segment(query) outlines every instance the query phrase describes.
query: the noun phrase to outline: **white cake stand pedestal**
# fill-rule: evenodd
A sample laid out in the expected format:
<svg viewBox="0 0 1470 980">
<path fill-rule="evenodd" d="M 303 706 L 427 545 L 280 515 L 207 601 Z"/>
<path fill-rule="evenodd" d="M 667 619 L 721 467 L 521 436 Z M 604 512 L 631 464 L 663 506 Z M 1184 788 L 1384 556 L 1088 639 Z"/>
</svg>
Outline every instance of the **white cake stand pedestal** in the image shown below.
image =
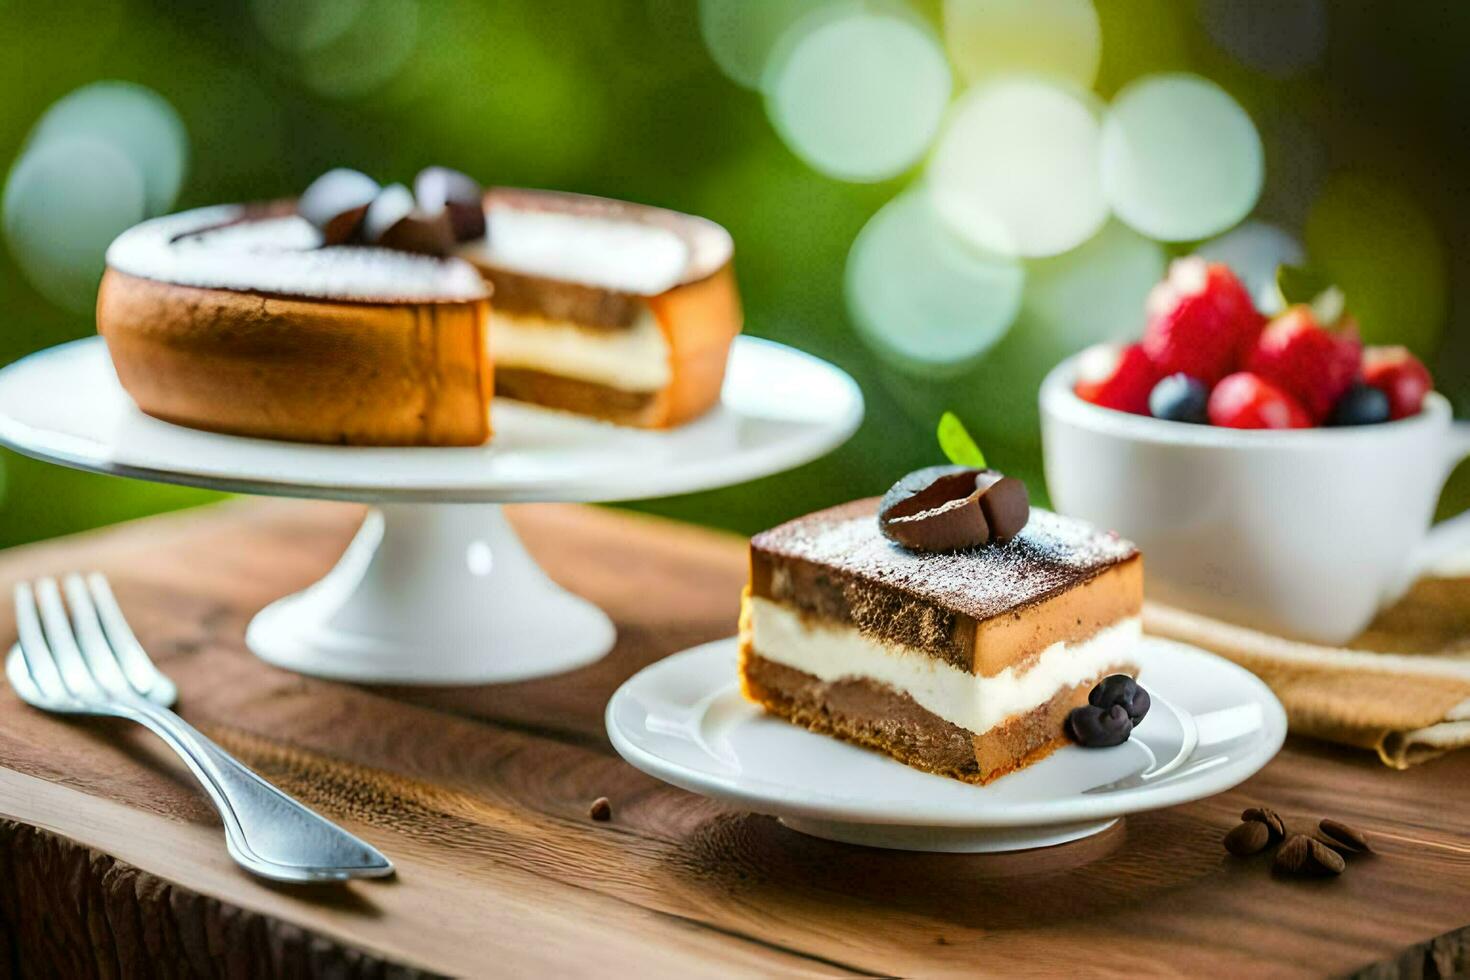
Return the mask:
<svg viewBox="0 0 1470 980">
<path fill-rule="evenodd" d="M 245 493 L 363 501 L 375 505 L 336 566 L 316 584 L 267 606 L 249 623 L 248 648 L 270 663 L 307 674 L 368 683 L 453 684 L 508 682 L 556 674 L 592 663 L 610 651 L 616 633 L 600 608 L 554 584 L 529 555 L 500 510 L 503 503 L 535 501 L 611 502 L 723 487 L 789 469 L 825 454 L 847 439 L 861 421 L 864 403 L 854 382 L 839 369 L 786 346 L 740 337 L 733 351 L 720 406 L 699 421 L 666 433 L 630 430 L 508 402 L 494 405 L 495 439 L 490 446 L 469 448 L 371 448 L 310 445 L 225 436 L 171 425 L 140 414 L 119 386 L 102 340 L 93 338 L 39 352 L 0 371 L 0 444 L 37 458 L 89 471 Z"/>
<path fill-rule="evenodd" d="M 386 504 L 372 510 L 336 566 L 320 581 L 265 608 L 251 621 L 245 638 L 250 649 L 268 662 L 300 672 L 348 680 L 419 683 L 482 683 L 515 681 L 572 670 L 599 659 L 611 649 L 616 635 L 610 619 L 596 606 L 554 584 L 528 554 L 497 504 L 439 505 Z"/>
</svg>

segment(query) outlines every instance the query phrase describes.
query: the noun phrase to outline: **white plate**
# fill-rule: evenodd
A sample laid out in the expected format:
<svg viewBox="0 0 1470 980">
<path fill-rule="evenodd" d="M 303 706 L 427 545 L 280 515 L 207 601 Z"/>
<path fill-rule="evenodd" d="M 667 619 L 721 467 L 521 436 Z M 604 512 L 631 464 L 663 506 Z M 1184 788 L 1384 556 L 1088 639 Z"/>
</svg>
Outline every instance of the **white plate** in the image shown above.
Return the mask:
<svg viewBox="0 0 1470 980">
<path fill-rule="evenodd" d="M 1041 762 L 982 787 L 920 772 L 874 752 L 801 729 L 768 715 L 741 697 L 737 677 L 737 640 L 732 637 L 673 655 L 632 676 L 613 696 L 606 711 L 607 731 L 617 751 L 635 767 L 684 789 L 779 817 L 791 828 L 823 837 L 874 846 L 943 851 L 998 851 L 1050 845 L 1100 832 L 1124 814 L 1174 805 L 1220 793 L 1256 773 L 1278 752 L 1286 736 L 1286 716 L 1279 702 L 1258 678 L 1224 659 L 1183 644 L 1146 637 L 1136 651 L 1141 683 L 1151 694 L 1153 709 L 1126 744 L 1106 749 L 1063 748 Z"/>
<path fill-rule="evenodd" d="M 863 401 L 857 385 L 840 369 L 790 347 L 742 336 L 733 346 L 720 406 L 693 423 L 666 432 L 629 429 L 505 400 L 493 403 L 495 438 L 484 447 L 345 447 L 226 436 L 173 425 L 141 414 L 119 385 L 102 338 L 91 338 L 41 351 L 0 370 L 0 443 L 26 454 L 86 470 L 239 492 L 371 501 L 489 503 L 533 501 L 612 501 L 645 498 L 723 487 L 786 470 L 819 457 L 847 440 L 862 419 Z"/>
</svg>

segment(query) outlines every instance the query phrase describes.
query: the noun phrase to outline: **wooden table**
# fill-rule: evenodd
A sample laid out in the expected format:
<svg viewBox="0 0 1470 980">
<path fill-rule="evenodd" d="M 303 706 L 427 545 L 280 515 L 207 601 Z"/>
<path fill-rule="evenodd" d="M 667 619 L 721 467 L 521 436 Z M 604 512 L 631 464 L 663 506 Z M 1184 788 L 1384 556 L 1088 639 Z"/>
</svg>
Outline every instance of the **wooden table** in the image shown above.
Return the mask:
<svg viewBox="0 0 1470 980">
<path fill-rule="evenodd" d="M 283 787 L 370 839 L 398 862 L 397 879 L 312 889 L 271 885 L 246 877 L 227 858 L 217 820 L 182 766 L 149 733 L 120 721 L 76 722 L 45 716 L 0 693 L 0 967 L 48 976 L 476 973 L 553 975 L 1187 973 L 1220 975 L 1455 972 L 1470 964 L 1470 752 L 1397 774 L 1363 754 L 1297 741 L 1245 787 L 1195 804 L 1133 817 L 1098 838 L 1043 851 L 997 856 L 924 855 L 864 849 L 807 838 L 757 816 L 665 786 L 622 763 L 604 738 L 602 706 L 620 681 L 651 660 L 734 631 L 744 544 L 731 537 L 600 509 L 532 505 L 512 514 L 535 555 L 557 579 L 604 606 L 619 624 L 619 646 L 603 663 L 563 677 L 503 687 L 428 690 L 367 688 L 308 679 L 269 667 L 246 652 L 241 635 L 254 610 L 320 576 L 345 544 L 362 512 L 344 504 L 242 501 L 9 552 L 0 557 L 2 582 L 85 567 L 107 571 L 140 636 L 183 691 L 182 713 Z M 1218 842 L 1243 807 L 1260 799 L 1293 818 L 1332 813 L 1374 832 L 1381 851 L 1334 880 L 1275 880 L 1260 861 L 1229 859 Z M 590 801 L 610 797 L 612 821 L 589 820 Z"/>
</svg>

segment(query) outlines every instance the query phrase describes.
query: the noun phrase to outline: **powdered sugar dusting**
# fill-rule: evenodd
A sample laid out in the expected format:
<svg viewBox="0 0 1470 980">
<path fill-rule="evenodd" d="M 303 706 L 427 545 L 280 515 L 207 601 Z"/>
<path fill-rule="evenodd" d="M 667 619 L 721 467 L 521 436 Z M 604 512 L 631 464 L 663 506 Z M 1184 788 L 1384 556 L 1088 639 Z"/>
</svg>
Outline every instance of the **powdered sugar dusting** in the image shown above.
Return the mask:
<svg viewBox="0 0 1470 980">
<path fill-rule="evenodd" d="M 842 572 L 962 612 L 979 621 L 1055 594 L 1137 554 L 1136 546 L 1113 533 L 1102 532 L 1081 521 L 1033 507 L 1029 523 L 1017 537 L 1004 543 L 956 553 L 930 554 L 909 551 L 883 537 L 876 521 L 877 498 L 843 505 L 803 517 L 756 536 L 751 543 L 756 550 L 833 567 Z"/>
<path fill-rule="evenodd" d="M 520 207 L 507 203 L 493 203 L 487 210 L 487 238 L 466 245 L 460 254 L 493 268 L 643 295 L 656 295 L 678 285 L 691 263 L 691 251 L 684 239 L 668 228 L 646 222 L 545 209 Z"/>
<path fill-rule="evenodd" d="M 183 212 L 143 222 L 120 235 L 107 250 L 108 266 L 134 276 L 182 285 L 327 299 L 372 302 L 455 302 L 485 298 L 488 292 L 479 272 L 466 262 L 385 249 L 350 246 L 322 247 L 319 232 L 302 218 L 286 212 L 255 217 L 242 206 L 219 206 Z"/>
</svg>

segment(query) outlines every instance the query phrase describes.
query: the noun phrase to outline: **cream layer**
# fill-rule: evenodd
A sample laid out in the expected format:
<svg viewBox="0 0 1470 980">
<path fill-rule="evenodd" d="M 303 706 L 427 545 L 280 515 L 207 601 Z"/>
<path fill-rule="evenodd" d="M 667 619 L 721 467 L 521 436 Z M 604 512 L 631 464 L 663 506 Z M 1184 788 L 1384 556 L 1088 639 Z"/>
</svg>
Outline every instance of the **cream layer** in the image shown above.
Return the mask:
<svg viewBox="0 0 1470 980">
<path fill-rule="evenodd" d="M 658 391 L 668 386 L 673 378 L 667 339 L 650 311 L 645 307 L 634 322 L 626 328 L 588 328 L 572 322 L 502 312 L 492 309 L 488 341 L 495 366 L 528 369 L 634 392 Z"/>
<path fill-rule="evenodd" d="M 461 246 L 460 256 L 497 268 L 530 275 L 650 296 L 657 295 L 677 285 L 690 264 L 690 248 L 673 230 L 640 221 L 569 213 L 543 208 L 518 206 L 502 202 L 486 208 L 487 236 Z"/>
<path fill-rule="evenodd" d="M 1094 679 L 1105 670 L 1128 663 L 1142 633 L 1139 616 L 1122 618 L 1080 642 L 1051 644 L 1023 671 L 1011 666 L 990 677 L 972 674 L 919 650 L 870 637 L 849 626 L 824 622 L 805 617 L 792 607 L 758 597 L 749 597 L 743 628 L 754 651 L 762 657 L 830 682 L 857 677 L 878 681 L 908 695 L 929 712 L 975 734 L 982 734 L 1010 717 L 1033 710 L 1062 691 Z"/>
</svg>

